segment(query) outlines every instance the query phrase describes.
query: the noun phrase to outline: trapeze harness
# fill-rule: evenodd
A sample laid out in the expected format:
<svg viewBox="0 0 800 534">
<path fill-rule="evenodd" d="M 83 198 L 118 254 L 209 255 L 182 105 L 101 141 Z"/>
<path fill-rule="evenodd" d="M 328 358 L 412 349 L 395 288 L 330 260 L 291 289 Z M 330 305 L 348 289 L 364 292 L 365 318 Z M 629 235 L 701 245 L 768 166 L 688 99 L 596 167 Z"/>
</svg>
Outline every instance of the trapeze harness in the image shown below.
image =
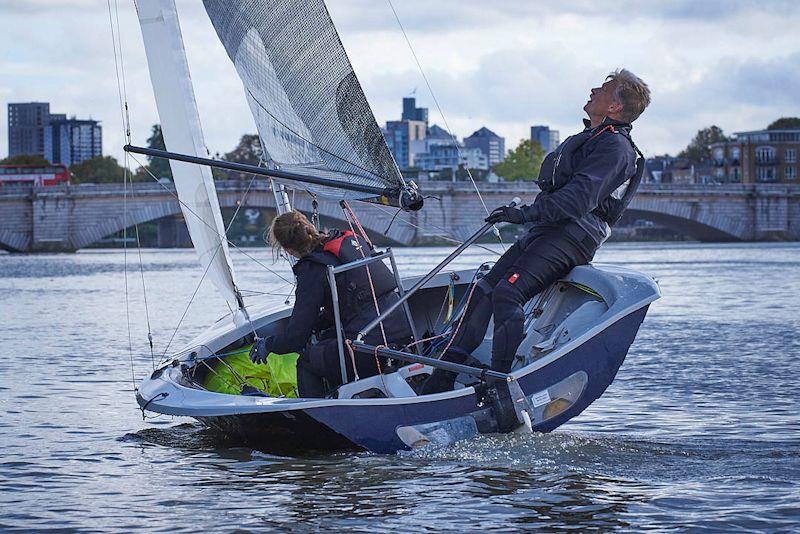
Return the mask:
<svg viewBox="0 0 800 534">
<path fill-rule="evenodd" d="M 576 135 L 564 142 L 561 149 L 551 155 L 553 168 L 552 173 L 543 172 L 537 182 L 541 190 L 548 193 L 556 191 L 568 183 L 573 176 L 572 161 L 572 154 L 605 132 L 621 135 L 626 138 L 637 154 L 635 174 L 629 180 L 623 176 L 616 179 L 612 185 L 611 192 L 615 191 L 627 181 L 628 185 L 619 199 L 611 194 L 601 200 L 599 204 L 592 212 L 610 226 L 614 226 L 621 218 L 625 210 L 632 200 L 641 183 L 645 167 L 645 157 L 635 144 L 626 128 L 617 128 L 613 125 L 609 124 L 597 130 L 589 130 Z M 567 155 L 563 166 L 561 160 Z"/>
</svg>

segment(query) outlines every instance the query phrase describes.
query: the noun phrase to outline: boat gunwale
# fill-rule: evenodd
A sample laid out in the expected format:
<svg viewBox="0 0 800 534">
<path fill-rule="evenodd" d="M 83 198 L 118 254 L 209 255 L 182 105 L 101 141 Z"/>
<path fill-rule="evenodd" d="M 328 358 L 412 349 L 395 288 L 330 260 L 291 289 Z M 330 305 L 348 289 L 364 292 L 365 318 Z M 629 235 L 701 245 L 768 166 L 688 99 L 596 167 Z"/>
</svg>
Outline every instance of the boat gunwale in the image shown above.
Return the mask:
<svg viewBox="0 0 800 534">
<path fill-rule="evenodd" d="M 408 397 L 395 397 L 360 399 L 311 399 L 263 397 L 250 397 L 253 402 L 228 406 L 230 410 L 225 410 L 225 406 L 219 405 L 212 409 L 221 412 L 212 414 L 206 412 L 205 416 L 220 416 L 250 413 L 291 411 L 318 408 L 372 406 L 415 404 L 455 399 L 475 394 L 474 385 L 462 388 L 434 394 Z M 508 375 L 518 380 L 559 360 L 620 320 L 650 304 L 661 297 L 660 290 L 655 286 L 656 290 L 650 295 L 618 311 L 572 340 L 564 344 L 547 356 L 538 359 L 519 369 L 513 371 Z M 248 397 L 199 390 L 179 384 L 169 375 L 181 371 L 178 367 L 166 369 L 156 380 L 167 382 L 170 387 L 180 390 L 190 391 L 194 394 L 203 393 L 207 395 L 231 397 L 240 401 Z M 137 393 L 137 400 L 142 407 L 146 402 L 149 411 L 156 411 L 151 408 L 165 408 L 159 413 L 184 416 L 204 415 L 197 412 L 202 408 L 187 409 L 171 405 L 165 405 L 158 401 L 147 401 Z"/>
</svg>

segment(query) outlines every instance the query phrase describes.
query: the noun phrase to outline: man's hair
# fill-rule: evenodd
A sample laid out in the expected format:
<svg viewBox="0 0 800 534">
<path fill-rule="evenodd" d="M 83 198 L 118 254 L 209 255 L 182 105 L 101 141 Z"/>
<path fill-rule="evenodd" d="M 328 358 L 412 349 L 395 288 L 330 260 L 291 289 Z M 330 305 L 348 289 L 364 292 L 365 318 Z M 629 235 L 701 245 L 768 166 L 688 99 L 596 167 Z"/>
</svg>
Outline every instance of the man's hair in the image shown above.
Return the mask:
<svg viewBox="0 0 800 534">
<path fill-rule="evenodd" d="M 607 76 L 607 80 L 611 80 L 617 82 L 613 97 L 618 102 L 624 106 L 619 117 L 626 122 L 632 122 L 638 118 L 650 103 L 650 90 L 647 84 L 640 78 L 626 69 L 618 69 Z"/>
</svg>

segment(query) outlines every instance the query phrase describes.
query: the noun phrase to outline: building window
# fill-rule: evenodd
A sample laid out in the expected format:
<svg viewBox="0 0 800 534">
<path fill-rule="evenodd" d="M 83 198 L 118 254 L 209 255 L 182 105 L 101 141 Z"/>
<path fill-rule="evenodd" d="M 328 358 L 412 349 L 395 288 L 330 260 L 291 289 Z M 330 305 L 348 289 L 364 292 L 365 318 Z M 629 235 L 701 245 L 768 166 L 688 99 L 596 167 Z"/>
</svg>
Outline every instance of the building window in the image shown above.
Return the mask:
<svg viewBox="0 0 800 534">
<path fill-rule="evenodd" d="M 758 147 L 756 150 L 756 158 L 757 162 L 765 163 L 773 161 L 775 158 L 775 149 L 772 147 Z"/>
<path fill-rule="evenodd" d="M 796 163 L 797 161 L 797 150 L 795 149 L 786 149 L 785 152 L 785 162 L 788 163 Z"/>
<path fill-rule="evenodd" d="M 792 166 L 786 166 L 784 172 L 784 176 L 786 180 L 795 180 L 797 177 L 797 168 Z"/>
<path fill-rule="evenodd" d="M 740 158 L 740 148 L 738 147 L 733 147 L 731 150 L 731 155 L 732 159 L 738 161 Z"/>
<path fill-rule="evenodd" d="M 722 148 L 715 148 L 713 151 L 713 158 L 717 161 L 722 161 L 724 157 L 724 149 Z"/>
<path fill-rule="evenodd" d="M 769 182 L 774 181 L 775 175 L 774 168 L 770 167 L 757 167 L 757 177 L 758 181 L 765 182 Z"/>
</svg>

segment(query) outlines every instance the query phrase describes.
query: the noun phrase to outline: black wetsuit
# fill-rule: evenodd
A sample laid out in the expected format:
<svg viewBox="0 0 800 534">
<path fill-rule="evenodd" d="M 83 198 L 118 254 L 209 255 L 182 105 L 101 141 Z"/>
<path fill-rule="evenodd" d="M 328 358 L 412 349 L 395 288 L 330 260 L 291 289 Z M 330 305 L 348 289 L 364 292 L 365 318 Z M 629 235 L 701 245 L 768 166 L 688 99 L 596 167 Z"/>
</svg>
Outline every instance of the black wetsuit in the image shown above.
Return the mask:
<svg viewBox="0 0 800 534">
<path fill-rule="evenodd" d="M 568 274 L 575 266 L 590 263 L 597 248 L 607 237 L 619 214 L 614 209 L 620 201 L 614 192 L 637 173 L 635 150 L 629 136 L 630 124 L 607 120 L 595 128 L 587 128 L 582 132 L 565 140 L 556 151 L 546 157 L 541 167 L 539 183 L 542 190 L 532 205 L 521 208 L 527 222 L 534 223 L 530 231 L 505 252 L 475 289 L 463 324 L 453 345 L 457 349 L 445 357 L 452 361 L 463 361 L 483 340 L 490 319 L 494 314 L 494 333 L 492 353 L 492 369 L 508 373 L 524 334 L 524 304 L 554 282 Z"/>
<path fill-rule="evenodd" d="M 342 379 L 339 354 L 334 321 L 332 297 L 328 281 L 327 266 L 345 263 L 325 246 L 343 237 L 343 233 L 333 232 L 326 243 L 298 261 L 293 267 L 297 282 L 294 307 L 287 328 L 271 344 L 271 351 L 277 353 L 299 352 L 300 356 L 297 366 L 299 393 L 301 397 L 322 397 L 326 395 L 325 381 L 330 389 L 341 385 Z M 344 273 L 337 275 L 337 291 L 339 295 L 341 316 L 345 339 L 354 339 L 359 331 L 377 316 L 371 290 L 360 274 L 365 269 L 354 269 L 349 277 Z M 384 310 L 399 298 L 387 280 L 391 273 L 380 261 L 370 266 L 380 310 Z M 383 324 L 388 344 L 405 344 L 411 340 L 411 331 L 404 314 L 399 310 L 389 316 Z M 374 356 L 355 353 L 358 375 L 362 378 L 378 374 L 378 368 Z M 364 338 L 367 343 L 378 345 L 384 343 L 380 327 L 377 327 Z M 354 378 L 351 359 L 348 355 L 346 362 L 348 377 Z M 358 240 L 366 254 L 370 254 L 370 249 L 362 239 Z M 347 244 L 356 242 L 352 234 L 348 233 Z M 317 335 L 317 343 L 310 343 L 313 334 Z"/>
</svg>

